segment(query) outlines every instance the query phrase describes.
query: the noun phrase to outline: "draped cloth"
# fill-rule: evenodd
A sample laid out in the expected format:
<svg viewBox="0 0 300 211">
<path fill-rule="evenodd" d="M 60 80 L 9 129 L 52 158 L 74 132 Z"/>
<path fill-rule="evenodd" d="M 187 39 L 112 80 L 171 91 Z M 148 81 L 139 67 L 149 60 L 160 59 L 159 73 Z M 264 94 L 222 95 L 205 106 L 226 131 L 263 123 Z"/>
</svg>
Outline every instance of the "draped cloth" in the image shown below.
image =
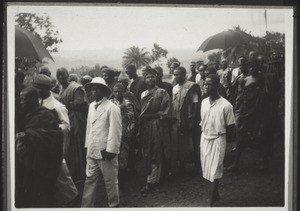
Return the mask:
<svg viewBox="0 0 300 211">
<path fill-rule="evenodd" d="M 256 80 L 246 85 L 244 81 L 243 88 L 242 99 L 241 101 L 239 119 L 237 127 L 238 137 L 239 140 L 243 139 L 243 141 L 248 141 L 250 145 L 257 145 L 261 139 L 264 135 L 263 133 L 265 132 L 264 128 L 267 115 L 267 111 L 266 92 L 266 88 L 264 79 L 262 75 Z M 247 79 L 245 77 L 245 82 Z"/>
<path fill-rule="evenodd" d="M 55 185 L 61 166 L 63 154 L 63 137 L 62 132 L 58 126 L 58 122 L 52 112 L 46 108 L 42 107 L 39 107 L 25 116 L 25 127 L 24 136 L 17 136 L 16 141 L 16 207 L 20 208 L 25 207 L 55 207 L 55 202 L 54 196 L 55 192 Z"/>
<path fill-rule="evenodd" d="M 122 102 L 117 101 L 115 98 L 111 101 L 119 107 L 121 111 L 122 123 L 122 133 L 120 149 L 120 153 L 118 156 L 119 167 L 120 169 L 124 169 L 126 168 L 128 163 L 129 149 L 131 145 L 131 140 L 133 132 L 135 125 L 135 111 L 134 106 L 129 100 L 125 99 L 124 98 Z"/>
<path fill-rule="evenodd" d="M 181 87 L 177 93 L 174 93 L 175 86 L 173 89 L 172 115 L 175 119 L 172 129 L 171 158 L 171 171 L 174 172 L 177 170 L 177 161 L 192 162 L 195 154 L 199 147 L 200 130 L 199 126 L 200 118 L 200 104 L 201 94 L 199 86 L 195 82 L 186 81 Z"/>
<path fill-rule="evenodd" d="M 143 156 L 146 164 L 147 174 L 149 175 L 152 169 L 150 164 L 161 164 L 163 150 L 170 150 L 168 149 L 163 149 L 164 142 L 168 142 L 171 140 L 164 140 L 164 133 L 167 133 L 166 128 L 163 127 L 162 120 L 169 114 L 170 106 L 170 98 L 168 94 L 165 90 L 156 87 L 150 91 L 146 91 L 141 95 L 145 94 L 141 101 L 142 106 L 142 110 L 140 116 L 140 140 L 141 140 Z"/>
<path fill-rule="evenodd" d="M 65 158 L 73 180 L 76 183 L 84 180 L 85 176 L 85 162 L 84 149 L 86 128 L 87 114 L 88 106 L 88 102 L 86 94 L 82 86 L 75 82 L 71 82 L 66 89 L 61 90 L 58 100 L 66 106 L 69 112 L 68 112 L 70 123 L 70 131 L 69 135 L 70 139 L 69 148 Z"/>
</svg>

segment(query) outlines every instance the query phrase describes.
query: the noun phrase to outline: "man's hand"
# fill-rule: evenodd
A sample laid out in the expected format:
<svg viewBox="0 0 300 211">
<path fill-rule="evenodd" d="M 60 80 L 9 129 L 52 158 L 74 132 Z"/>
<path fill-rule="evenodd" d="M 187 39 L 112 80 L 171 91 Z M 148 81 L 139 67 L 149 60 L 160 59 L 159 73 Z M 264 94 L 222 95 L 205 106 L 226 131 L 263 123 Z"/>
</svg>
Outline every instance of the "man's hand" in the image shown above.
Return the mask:
<svg viewBox="0 0 300 211">
<path fill-rule="evenodd" d="M 117 155 L 115 153 L 106 152 L 106 160 L 111 160 Z"/>
</svg>

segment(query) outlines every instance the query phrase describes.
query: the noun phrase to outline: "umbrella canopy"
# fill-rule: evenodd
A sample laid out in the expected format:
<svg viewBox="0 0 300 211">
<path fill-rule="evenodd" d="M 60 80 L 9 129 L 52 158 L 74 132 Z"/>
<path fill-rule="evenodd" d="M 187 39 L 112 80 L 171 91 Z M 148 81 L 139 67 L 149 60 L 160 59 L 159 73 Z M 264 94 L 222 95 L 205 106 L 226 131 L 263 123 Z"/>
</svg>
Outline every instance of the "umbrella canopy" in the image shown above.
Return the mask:
<svg viewBox="0 0 300 211">
<path fill-rule="evenodd" d="M 231 47 L 234 47 L 241 44 L 246 44 L 250 41 L 251 37 L 251 36 L 246 33 L 232 30 L 227 30 L 229 31 L 224 31 L 220 33 L 214 35 L 206 39 L 201 45 L 197 51 L 198 51 L 202 50 L 203 52 L 215 49 L 223 49 L 223 50 L 227 49 Z"/>
<path fill-rule="evenodd" d="M 36 37 L 30 32 L 24 29 L 17 26 L 15 26 L 15 56 L 18 57 L 24 57 L 34 59 L 41 61 L 46 57 L 52 59 L 50 60 L 54 61 L 53 59 L 42 43 L 41 40 Z"/>
</svg>

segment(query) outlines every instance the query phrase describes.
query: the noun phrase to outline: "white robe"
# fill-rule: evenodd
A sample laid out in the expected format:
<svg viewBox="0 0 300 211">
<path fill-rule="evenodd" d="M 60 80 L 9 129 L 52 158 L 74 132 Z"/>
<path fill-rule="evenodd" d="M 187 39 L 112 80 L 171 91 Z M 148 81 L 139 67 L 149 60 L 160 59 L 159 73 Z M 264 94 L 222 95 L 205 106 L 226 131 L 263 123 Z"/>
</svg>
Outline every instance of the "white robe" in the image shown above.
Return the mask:
<svg viewBox="0 0 300 211">
<path fill-rule="evenodd" d="M 200 125 L 202 130 L 200 147 L 201 151 L 200 156 L 202 168 L 203 176 L 206 179 L 212 182 L 216 179 L 222 178 L 223 174 L 223 163 L 225 154 L 226 144 L 226 126 L 230 125 L 235 124 L 235 119 L 232 106 L 227 100 L 221 97 L 212 104 L 209 103 L 209 98 L 205 98 L 202 102 L 201 109 L 201 119 Z"/>
</svg>

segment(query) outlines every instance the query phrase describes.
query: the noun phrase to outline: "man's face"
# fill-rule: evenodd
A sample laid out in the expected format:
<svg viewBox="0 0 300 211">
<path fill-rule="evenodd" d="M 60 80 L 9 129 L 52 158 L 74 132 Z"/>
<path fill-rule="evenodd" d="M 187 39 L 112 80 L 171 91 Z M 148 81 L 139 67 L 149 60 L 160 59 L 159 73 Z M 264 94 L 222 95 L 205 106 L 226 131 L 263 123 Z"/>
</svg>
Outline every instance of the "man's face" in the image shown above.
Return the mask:
<svg viewBox="0 0 300 211">
<path fill-rule="evenodd" d="M 171 63 L 170 69 L 173 74 L 174 72 L 174 71 L 178 66 L 178 65 L 173 63 L 172 65 Z"/>
<path fill-rule="evenodd" d="M 113 89 L 113 93 L 116 99 L 121 102 L 123 100 L 124 90 L 123 88 L 119 87 L 114 87 Z"/>
<path fill-rule="evenodd" d="M 252 52 L 249 53 L 249 60 L 253 61 L 254 60 L 257 58 L 256 53 L 252 51 Z"/>
<path fill-rule="evenodd" d="M 146 85 L 152 87 L 156 85 L 156 75 L 152 74 L 147 74 L 145 77 L 145 81 Z"/>
<path fill-rule="evenodd" d="M 204 74 L 205 68 L 202 64 L 199 68 L 199 72 L 202 78 L 203 76 L 204 78 Z"/>
<path fill-rule="evenodd" d="M 126 70 L 126 74 L 128 75 L 131 80 L 135 74 L 134 71 L 130 70 Z"/>
<path fill-rule="evenodd" d="M 157 76 L 157 81 L 160 82 L 162 81 L 163 74 L 158 71 L 157 75 L 156 78 Z"/>
<path fill-rule="evenodd" d="M 204 84 L 203 89 L 204 87 L 203 91 L 204 89 L 204 94 L 211 95 L 211 94 L 216 92 L 217 90 L 217 85 L 213 83 L 213 82 L 210 78 L 206 78 Z"/>
<path fill-rule="evenodd" d="M 93 98 L 97 101 L 101 100 L 105 95 L 103 91 L 99 86 L 95 85 L 93 85 L 91 89 L 91 94 Z"/>
<path fill-rule="evenodd" d="M 196 68 L 196 65 L 193 61 L 190 65 L 190 69 L 193 73 L 194 72 Z"/>
<path fill-rule="evenodd" d="M 59 83 L 63 85 L 63 84 L 67 84 L 68 82 L 68 76 L 63 72 L 57 74 L 57 79 Z"/>
<path fill-rule="evenodd" d="M 185 76 L 184 72 L 180 71 L 182 70 L 175 69 L 174 74 L 174 79 L 179 85 L 183 84 L 183 83 L 185 80 Z"/>
<path fill-rule="evenodd" d="M 114 77 L 106 72 L 105 72 L 101 74 L 103 75 L 102 76 L 106 83 L 108 84 L 112 82 L 114 78 L 112 78 Z"/>
<path fill-rule="evenodd" d="M 221 63 L 221 67 L 222 69 L 226 69 L 228 65 L 227 61 L 222 61 Z"/>
</svg>

